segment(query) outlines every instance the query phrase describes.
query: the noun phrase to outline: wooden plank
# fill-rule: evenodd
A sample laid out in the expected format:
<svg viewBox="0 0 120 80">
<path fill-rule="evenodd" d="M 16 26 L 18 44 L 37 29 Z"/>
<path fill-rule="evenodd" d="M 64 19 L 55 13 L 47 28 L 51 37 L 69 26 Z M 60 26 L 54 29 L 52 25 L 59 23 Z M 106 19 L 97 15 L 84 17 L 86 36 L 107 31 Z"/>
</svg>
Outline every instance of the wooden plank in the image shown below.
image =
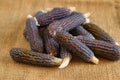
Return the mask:
<svg viewBox="0 0 120 80">
<path fill-rule="evenodd" d="M 78 11 L 85 13 L 87 12 L 91 12 L 92 13 L 91 17 L 91 21 L 97 24 L 112 36 L 120 44 L 120 36 L 119 30 L 120 32 L 119 13 L 119 9 L 115 7 L 117 3 L 117 7 L 120 7 L 118 1 L 108 0 L 91 0 L 93 1 L 85 0 L 48 0 L 0 0 L 0 16 L 1 14 L 0 23 L 0 37 L 1 35 L 0 42 L 0 80 L 119 80 L 120 78 L 120 71 L 119 67 L 120 65 L 120 61 L 114 62 L 113 62 L 103 59 L 100 58 L 100 64 L 96 65 L 85 63 L 76 56 L 73 56 L 73 58 L 70 64 L 67 68 L 63 69 L 58 69 L 57 67 L 53 68 L 40 67 L 22 64 L 17 63 L 12 60 L 9 55 L 9 50 L 13 47 L 19 47 L 23 48 L 30 49 L 28 43 L 24 38 L 22 34 L 25 25 L 26 17 L 29 14 L 35 14 L 38 10 L 45 9 L 49 7 L 54 8 L 52 7 L 63 6 L 74 6 L 76 7 Z"/>
</svg>

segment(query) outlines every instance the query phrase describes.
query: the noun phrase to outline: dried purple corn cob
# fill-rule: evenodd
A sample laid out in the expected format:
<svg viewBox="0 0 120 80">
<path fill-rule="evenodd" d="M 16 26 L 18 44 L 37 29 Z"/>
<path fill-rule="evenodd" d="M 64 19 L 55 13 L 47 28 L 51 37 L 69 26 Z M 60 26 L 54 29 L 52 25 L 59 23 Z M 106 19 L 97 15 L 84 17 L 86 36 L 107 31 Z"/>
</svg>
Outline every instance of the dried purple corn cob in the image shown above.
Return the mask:
<svg viewBox="0 0 120 80">
<path fill-rule="evenodd" d="M 59 48 L 59 44 L 54 40 L 50 34 L 49 35 L 48 29 L 45 29 L 43 33 L 44 36 L 43 37 L 44 39 L 46 52 L 51 55 L 56 56 L 58 54 Z"/>
<path fill-rule="evenodd" d="M 23 32 L 23 35 L 27 41 L 29 40 L 28 37 L 29 39 L 28 32 L 26 26 L 25 27 L 25 28 Z M 38 11 L 35 15 L 36 19 L 37 18 L 45 13 L 42 11 Z"/>
<path fill-rule="evenodd" d="M 60 52 L 60 56 L 63 60 L 63 61 L 59 67 L 59 68 L 63 68 L 67 67 L 70 62 L 70 61 L 72 58 L 72 57 L 71 53 L 67 50 L 66 49 L 66 48 L 61 46 Z"/>
<path fill-rule="evenodd" d="M 83 27 L 84 28 L 92 34 L 96 39 L 101 40 L 112 43 L 113 44 L 117 43 L 115 41 L 111 36 L 98 26 L 92 23 L 87 23 L 82 25 Z"/>
<path fill-rule="evenodd" d="M 40 38 L 39 33 L 38 28 L 37 28 L 35 19 L 30 15 L 28 15 L 28 18 L 26 24 L 27 29 L 28 33 L 29 41 L 31 49 L 38 52 L 43 52 L 43 43 L 41 37 Z"/>
<path fill-rule="evenodd" d="M 115 60 L 113 61 L 118 60 L 120 59 L 120 47 L 116 45 L 103 41 L 92 39 L 86 38 L 88 37 L 80 36 L 75 37 L 81 42 L 85 43 L 95 54 L 102 57 L 110 60 Z"/>
<path fill-rule="evenodd" d="M 93 35 L 86 30 L 81 26 L 77 26 L 79 27 L 76 27 L 69 32 L 74 36 L 82 35 L 93 39 L 94 38 Z"/>
<path fill-rule="evenodd" d="M 76 27 L 77 26 L 78 26 L 86 21 L 86 20 L 82 13 L 75 12 L 74 11 L 71 15 L 63 19 L 54 21 L 54 22 L 50 24 L 48 28 L 50 32 L 51 33 L 55 32 L 57 29 L 66 30 L 64 31 L 69 31 Z"/>
<path fill-rule="evenodd" d="M 24 63 L 35 65 L 42 66 L 58 66 L 62 63 L 62 59 L 52 56 L 48 54 L 41 53 L 35 52 L 28 50 L 20 48 L 12 48 L 10 51 L 10 55 L 14 61 Z"/>
<path fill-rule="evenodd" d="M 48 13 L 43 14 L 43 15 L 38 17 L 37 19 L 39 24 L 41 25 L 39 26 L 44 26 L 48 25 L 55 20 L 56 20 L 66 17 L 70 15 L 72 11 L 70 9 L 66 8 L 57 8 L 53 9 L 53 10 L 48 12 Z"/>
<path fill-rule="evenodd" d="M 93 52 L 85 45 L 79 41 L 79 40 L 75 38 L 70 34 L 67 32 L 63 30 L 59 30 L 61 31 L 57 30 L 59 31 L 55 32 L 57 33 L 52 36 L 63 46 L 72 52 L 76 54 L 82 59 L 87 62 L 92 62 L 96 64 L 98 64 L 99 60 L 95 57 Z"/>
</svg>

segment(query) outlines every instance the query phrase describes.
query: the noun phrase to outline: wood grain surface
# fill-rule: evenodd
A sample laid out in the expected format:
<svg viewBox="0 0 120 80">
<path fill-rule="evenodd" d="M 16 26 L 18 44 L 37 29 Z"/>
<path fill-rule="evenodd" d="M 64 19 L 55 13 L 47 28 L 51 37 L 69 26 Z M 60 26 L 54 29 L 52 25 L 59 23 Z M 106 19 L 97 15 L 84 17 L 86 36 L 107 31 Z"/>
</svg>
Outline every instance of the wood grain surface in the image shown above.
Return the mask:
<svg viewBox="0 0 120 80">
<path fill-rule="evenodd" d="M 118 0 L 0 0 L 0 80 L 120 80 L 120 61 L 114 62 L 99 58 L 101 62 L 97 65 L 86 63 L 81 60 L 77 56 L 73 56 L 73 58 L 70 64 L 67 68 L 63 69 L 59 69 L 56 67 L 51 68 L 45 67 L 40 67 L 22 64 L 14 62 L 11 58 L 9 54 L 9 50 L 13 47 L 18 47 L 23 48 L 30 49 L 28 43 L 24 38 L 22 34 L 25 26 L 26 17 L 29 13 L 33 15 L 38 11 L 42 9 L 44 10 L 45 9 L 49 7 L 51 8 L 55 7 L 70 6 L 75 6 L 78 12 L 79 11 L 84 13 L 89 12 L 93 13 L 92 14 L 90 18 L 92 23 L 93 22 L 97 24 L 103 29 L 107 32 L 120 44 L 120 1 Z"/>
</svg>

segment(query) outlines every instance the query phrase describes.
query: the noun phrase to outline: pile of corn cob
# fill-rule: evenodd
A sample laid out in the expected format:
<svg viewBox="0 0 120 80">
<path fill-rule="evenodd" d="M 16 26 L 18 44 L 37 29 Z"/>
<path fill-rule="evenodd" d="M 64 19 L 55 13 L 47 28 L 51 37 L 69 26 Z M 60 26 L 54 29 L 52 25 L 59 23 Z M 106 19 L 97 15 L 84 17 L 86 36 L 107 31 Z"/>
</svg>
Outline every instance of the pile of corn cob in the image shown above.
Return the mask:
<svg viewBox="0 0 120 80">
<path fill-rule="evenodd" d="M 118 44 L 113 38 L 98 26 L 96 24 L 90 23 L 90 21 L 88 17 L 90 16 L 90 13 L 83 14 L 83 13 L 75 11 L 75 8 L 73 7 L 68 7 L 70 8 L 64 7 L 62 8 L 52 8 L 54 9 L 47 11 L 49 12 L 42 11 L 42 10 L 36 13 L 33 18 L 31 15 L 28 15 L 26 22 L 26 25 L 23 34 L 25 38 L 29 43 L 31 48 L 31 50 L 28 50 L 20 48 L 12 48 L 10 51 L 10 55 L 14 61 L 15 60 L 17 62 L 21 62 L 23 63 L 36 65 L 41 66 L 59 66 L 59 68 L 64 68 L 69 64 L 71 59 L 72 59 L 72 54 L 75 54 L 79 56 L 83 61 L 92 63 L 97 64 L 99 63 L 99 59 L 95 56 L 98 56 L 109 60 L 116 61 L 120 59 L 120 48 Z"/>
</svg>

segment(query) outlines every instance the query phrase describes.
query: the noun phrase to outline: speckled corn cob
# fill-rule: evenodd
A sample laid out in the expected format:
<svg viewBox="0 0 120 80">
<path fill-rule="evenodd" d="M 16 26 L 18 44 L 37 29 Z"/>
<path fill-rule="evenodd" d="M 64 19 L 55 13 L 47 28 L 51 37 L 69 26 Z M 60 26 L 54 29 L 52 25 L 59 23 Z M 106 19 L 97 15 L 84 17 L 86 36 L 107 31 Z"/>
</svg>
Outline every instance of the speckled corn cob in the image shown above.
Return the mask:
<svg viewBox="0 0 120 80">
<path fill-rule="evenodd" d="M 28 32 L 26 26 L 25 27 L 25 28 L 23 32 L 23 35 L 28 42 L 29 39 Z M 35 15 L 36 19 L 37 18 L 43 15 L 45 13 L 42 11 L 38 11 Z M 36 25 L 37 25 L 37 24 L 36 23 Z"/>
<path fill-rule="evenodd" d="M 61 45 L 65 47 L 72 52 L 76 54 L 82 59 L 87 62 L 92 62 L 96 64 L 98 64 L 99 60 L 95 57 L 93 52 L 84 44 L 79 41 L 79 40 L 75 38 L 70 34 L 67 32 L 63 30 L 59 31 L 57 31 L 55 35 L 52 36 L 61 44 Z"/>
<path fill-rule="evenodd" d="M 28 18 L 26 22 L 26 26 L 28 33 L 29 41 L 31 49 L 38 52 L 43 52 L 43 43 L 41 37 L 40 38 L 39 33 L 38 28 L 37 28 L 35 19 L 30 15 L 28 15 Z"/>
<path fill-rule="evenodd" d="M 23 63 L 35 65 L 42 66 L 57 66 L 61 64 L 62 63 L 62 59 L 52 56 L 48 54 L 41 53 L 35 52 L 28 50 L 20 48 L 12 48 L 10 51 L 10 55 L 14 61 Z"/>
<path fill-rule="evenodd" d="M 54 22 L 50 24 L 48 28 L 51 34 L 55 34 L 52 32 L 54 32 L 58 29 L 65 30 L 65 31 L 69 31 L 78 26 L 86 21 L 84 16 L 83 15 L 83 14 L 75 12 L 74 11 L 71 15 L 63 19 L 54 21 Z"/>
<path fill-rule="evenodd" d="M 66 17 L 70 15 L 72 11 L 70 9 L 66 8 L 56 8 L 46 13 L 41 16 L 37 17 L 38 23 L 41 25 L 39 26 L 44 26 L 48 25 L 55 20 L 56 20 Z"/>
<path fill-rule="evenodd" d="M 90 39 L 86 37 L 82 36 L 77 36 L 76 38 L 81 42 L 85 43 L 93 52 L 94 50 L 94 52 L 96 56 L 100 56 L 107 59 L 111 60 L 115 60 L 113 61 L 118 60 L 120 59 L 120 47 L 118 46 L 107 42 L 94 39 Z"/>
<path fill-rule="evenodd" d="M 83 24 L 82 26 L 93 35 L 96 39 L 101 40 L 112 43 L 112 44 L 116 44 L 115 40 L 107 33 L 102 29 L 98 26 L 92 23 L 85 23 L 87 24 Z"/>
</svg>

